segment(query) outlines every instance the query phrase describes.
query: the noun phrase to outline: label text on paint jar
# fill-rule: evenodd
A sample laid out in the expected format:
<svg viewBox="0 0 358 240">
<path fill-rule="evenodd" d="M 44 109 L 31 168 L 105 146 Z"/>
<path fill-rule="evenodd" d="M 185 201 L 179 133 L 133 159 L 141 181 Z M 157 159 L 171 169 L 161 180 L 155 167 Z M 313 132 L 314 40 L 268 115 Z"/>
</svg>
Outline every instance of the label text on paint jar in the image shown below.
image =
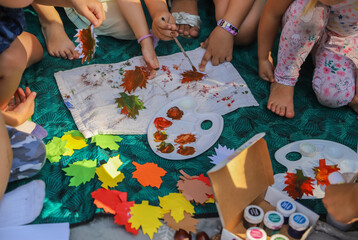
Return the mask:
<svg viewBox="0 0 358 240">
<path fill-rule="evenodd" d="M 295 215 L 293 218 L 296 223 L 302 224 L 306 222 L 305 216 L 304 218 L 302 215 Z"/>
<path fill-rule="evenodd" d="M 263 237 L 263 233 L 259 230 L 258 229 L 254 229 L 250 231 L 250 236 L 257 239 L 261 239 Z"/>
<path fill-rule="evenodd" d="M 278 214 L 274 213 L 273 213 L 269 215 L 268 218 L 271 222 L 275 222 L 275 223 L 280 221 L 281 219 L 281 218 Z"/>
<path fill-rule="evenodd" d="M 255 216 L 259 216 L 260 214 L 260 210 L 257 208 L 251 207 L 253 208 L 250 208 L 248 212 L 251 214 L 249 215 Z"/>
<path fill-rule="evenodd" d="M 293 206 L 290 202 L 286 201 L 284 201 L 281 203 L 281 207 L 286 210 L 290 210 L 294 207 Z"/>
</svg>

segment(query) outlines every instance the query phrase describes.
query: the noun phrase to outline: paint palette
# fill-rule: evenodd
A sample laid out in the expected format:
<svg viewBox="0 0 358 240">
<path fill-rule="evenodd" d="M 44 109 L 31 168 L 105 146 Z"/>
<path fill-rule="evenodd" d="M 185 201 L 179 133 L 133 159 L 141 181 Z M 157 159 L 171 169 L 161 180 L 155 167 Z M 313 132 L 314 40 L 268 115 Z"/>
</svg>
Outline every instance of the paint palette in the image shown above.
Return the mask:
<svg viewBox="0 0 358 240">
<path fill-rule="evenodd" d="M 194 98 L 188 97 L 184 97 L 169 103 L 160 110 L 158 111 L 149 124 L 147 134 L 148 141 L 150 146 L 155 153 L 161 157 L 172 160 L 182 160 L 196 157 L 205 151 L 213 145 L 221 135 L 223 128 L 223 118 L 218 114 L 210 112 L 211 113 L 198 113 L 197 110 L 199 106 L 198 102 Z M 201 125 L 205 122 L 210 125 L 210 129 L 203 129 Z"/>
<path fill-rule="evenodd" d="M 312 169 L 319 166 L 319 159 L 325 159 L 327 165 L 338 165 L 340 173 L 347 176 L 349 175 L 353 176 L 354 175 L 349 173 L 358 172 L 358 154 L 348 147 L 344 145 L 335 142 L 324 140 L 313 140 L 304 140 L 291 143 L 277 150 L 275 154 L 275 159 L 280 163 L 286 167 L 288 172 L 296 173 L 296 169 L 301 169 L 304 175 L 315 180 L 313 183 L 314 190 L 313 191 L 313 196 L 309 196 L 303 195 L 302 199 L 324 198 L 324 191 L 317 184 L 314 172 Z M 273 187 L 282 191 L 286 186 L 284 177 L 287 174 L 282 173 L 274 175 L 275 182 Z M 299 156 L 293 160 L 289 160 L 291 154 L 291 156 Z M 287 194 L 284 190 L 283 193 Z"/>
</svg>

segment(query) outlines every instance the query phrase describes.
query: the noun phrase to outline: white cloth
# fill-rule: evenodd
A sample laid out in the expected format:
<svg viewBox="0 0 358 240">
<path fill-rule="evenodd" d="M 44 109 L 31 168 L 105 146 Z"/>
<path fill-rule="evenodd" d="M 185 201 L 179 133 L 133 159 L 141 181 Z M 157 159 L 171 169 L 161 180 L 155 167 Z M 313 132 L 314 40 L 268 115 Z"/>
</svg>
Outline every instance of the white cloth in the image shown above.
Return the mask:
<svg viewBox="0 0 358 240">
<path fill-rule="evenodd" d="M 158 110 L 172 100 L 185 96 L 191 96 L 197 99 L 200 104 L 197 112 L 215 112 L 222 115 L 230 112 L 240 107 L 253 106 L 259 106 L 245 82 L 231 63 L 226 62 L 215 67 L 208 63 L 205 71 L 208 76 L 205 80 L 188 83 L 181 83 L 181 73 L 191 69 L 190 65 L 181 52 L 171 55 L 158 57 L 161 68 L 166 65 L 171 73 L 169 77 L 168 71 L 159 70 L 154 79 L 148 81 L 146 88 L 138 88 L 129 95 L 135 95 L 144 102 L 146 109 L 140 110 L 136 119 L 129 118 L 121 113 L 121 109 L 118 109 L 114 99 L 120 97 L 120 93 L 124 91 L 122 85 L 123 71 L 132 70 L 137 66 L 144 66 L 144 61 L 141 56 L 132 58 L 127 61 L 113 64 L 94 64 L 66 71 L 61 71 L 54 74 L 62 96 L 73 117 L 78 128 L 86 138 L 99 134 L 145 134 L 149 123 Z M 205 49 L 199 48 L 187 53 L 196 67 L 200 62 Z"/>
</svg>

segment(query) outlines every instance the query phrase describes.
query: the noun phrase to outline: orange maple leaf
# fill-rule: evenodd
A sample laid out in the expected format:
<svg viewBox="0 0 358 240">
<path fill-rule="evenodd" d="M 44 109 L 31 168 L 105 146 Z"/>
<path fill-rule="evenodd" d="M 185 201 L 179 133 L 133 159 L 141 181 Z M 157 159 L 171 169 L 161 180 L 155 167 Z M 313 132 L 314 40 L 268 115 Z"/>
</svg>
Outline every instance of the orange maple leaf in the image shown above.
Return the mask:
<svg viewBox="0 0 358 240">
<path fill-rule="evenodd" d="M 125 92 L 131 93 L 132 90 L 134 92 L 138 87 L 141 88 L 146 88 L 146 86 L 148 78 L 149 73 L 142 68 L 135 66 L 135 70 L 126 70 L 124 74 L 124 78 L 122 79 L 123 83 L 120 85 L 123 87 Z"/>
<path fill-rule="evenodd" d="M 326 165 L 326 163 L 325 159 L 320 159 L 319 162 L 319 167 L 314 167 L 313 170 L 315 174 L 315 177 L 317 181 L 317 184 L 322 186 L 326 185 L 326 186 L 330 185 L 328 178 L 329 174 L 333 172 L 336 172 L 341 169 L 337 167 L 337 163 L 336 165 Z"/>
<path fill-rule="evenodd" d="M 287 192 L 289 196 L 293 198 L 293 199 L 302 198 L 303 194 L 310 195 L 314 196 L 313 195 L 313 186 L 312 182 L 314 181 L 312 178 L 304 176 L 302 170 L 298 169 L 296 169 L 296 174 L 287 172 L 285 177 L 286 179 L 284 183 L 288 185 L 282 190 Z"/>
<path fill-rule="evenodd" d="M 82 65 L 87 60 L 88 64 L 93 57 L 96 49 L 96 37 L 94 33 L 93 32 L 93 25 L 90 25 L 87 29 L 82 29 L 77 31 L 79 32 L 74 36 L 77 36 L 76 42 L 80 43 L 76 48 L 75 50 L 78 50 L 81 55 L 79 56 L 82 57 Z"/>
<path fill-rule="evenodd" d="M 150 186 L 160 188 L 162 181 L 161 177 L 162 177 L 167 173 L 164 169 L 160 168 L 157 164 L 153 163 L 146 163 L 142 165 L 138 163 L 134 162 L 133 161 L 133 165 L 136 166 L 136 171 L 133 172 L 133 178 L 136 178 L 141 185 L 146 186 Z"/>
</svg>

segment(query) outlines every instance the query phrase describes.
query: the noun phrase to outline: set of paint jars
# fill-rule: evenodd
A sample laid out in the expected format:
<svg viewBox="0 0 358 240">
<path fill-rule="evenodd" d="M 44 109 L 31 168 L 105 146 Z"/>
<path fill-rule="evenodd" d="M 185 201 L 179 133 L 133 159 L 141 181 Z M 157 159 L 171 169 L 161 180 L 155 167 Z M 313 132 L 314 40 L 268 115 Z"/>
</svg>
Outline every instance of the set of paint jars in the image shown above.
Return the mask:
<svg viewBox="0 0 358 240">
<path fill-rule="evenodd" d="M 296 212 L 296 205 L 294 202 L 294 201 L 287 199 L 282 199 L 278 201 L 276 205 L 276 211 L 277 211 L 282 214 L 282 215 L 284 218 L 284 224 L 288 224 L 289 219 L 290 215 Z"/>
</svg>

